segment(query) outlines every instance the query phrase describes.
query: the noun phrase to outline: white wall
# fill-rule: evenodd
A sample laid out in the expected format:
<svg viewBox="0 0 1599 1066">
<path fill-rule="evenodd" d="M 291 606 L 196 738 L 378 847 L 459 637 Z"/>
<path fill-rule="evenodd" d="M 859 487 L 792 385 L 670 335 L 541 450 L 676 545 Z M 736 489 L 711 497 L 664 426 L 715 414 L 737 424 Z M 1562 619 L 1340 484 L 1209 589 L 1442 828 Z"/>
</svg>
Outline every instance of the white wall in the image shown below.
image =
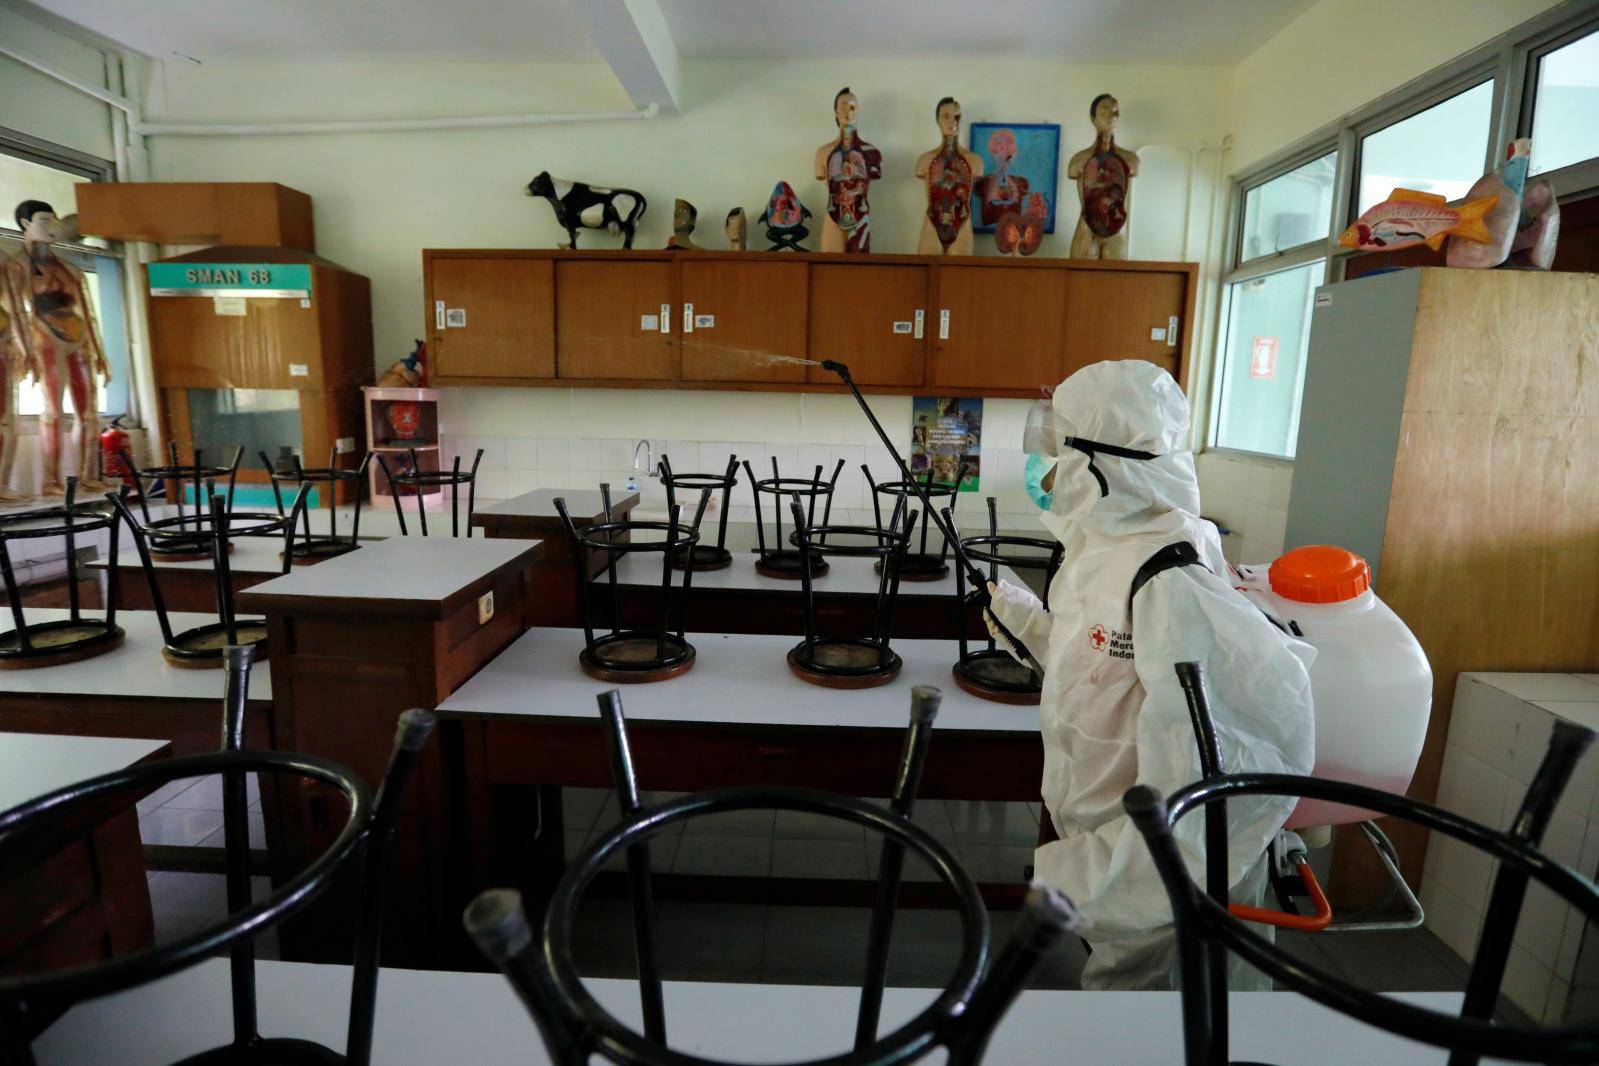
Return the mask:
<svg viewBox="0 0 1599 1066">
<path fill-rule="evenodd" d="M 0 126 L 109 160 L 113 154 L 109 107 L 5 56 L 0 56 Z M 105 85 L 104 57 L 98 50 L 30 20 L 5 7 L 0 7 L 0 38 L 100 87 Z M 7 227 L 13 205 L 3 205 Z"/>
</svg>

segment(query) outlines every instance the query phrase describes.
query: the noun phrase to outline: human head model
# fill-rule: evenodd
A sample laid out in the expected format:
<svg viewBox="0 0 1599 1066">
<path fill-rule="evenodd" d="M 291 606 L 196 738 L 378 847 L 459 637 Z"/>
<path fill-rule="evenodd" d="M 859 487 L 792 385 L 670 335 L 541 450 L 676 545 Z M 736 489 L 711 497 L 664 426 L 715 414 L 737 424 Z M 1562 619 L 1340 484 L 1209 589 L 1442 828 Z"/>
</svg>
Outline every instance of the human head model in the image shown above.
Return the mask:
<svg viewBox="0 0 1599 1066">
<path fill-rule="evenodd" d="M 1090 107 L 1090 116 L 1095 129 L 1099 135 L 1106 137 L 1113 135 L 1119 118 L 1119 103 L 1112 94 L 1103 93 L 1095 97 Z"/>
<path fill-rule="evenodd" d="M 746 234 L 747 224 L 744 209 L 740 207 L 734 207 L 727 215 L 724 224 L 724 231 L 730 241 L 742 242 Z"/>
<path fill-rule="evenodd" d="M 846 86 L 836 94 L 834 104 L 835 121 L 841 130 L 849 131 L 854 129 L 856 122 L 856 115 L 858 108 L 857 98 L 850 88 Z"/>
<path fill-rule="evenodd" d="M 941 134 L 946 138 L 953 138 L 958 137 L 962 116 L 960 104 L 952 97 L 945 96 L 935 107 L 935 118 Z"/>
<path fill-rule="evenodd" d="M 26 200 L 17 206 L 14 213 L 14 219 L 25 240 L 33 242 L 50 243 L 58 239 L 59 230 L 57 217 L 52 206 L 47 202 L 35 200 Z"/>
<path fill-rule="evenodd" d="M 682 199 L 676 199 L 674 207 L 674 216 L 673 225 L 676 230 L 690 230 L 695 226 L 697 219 L 697 209 L 687 201 Z"/>
</svg>

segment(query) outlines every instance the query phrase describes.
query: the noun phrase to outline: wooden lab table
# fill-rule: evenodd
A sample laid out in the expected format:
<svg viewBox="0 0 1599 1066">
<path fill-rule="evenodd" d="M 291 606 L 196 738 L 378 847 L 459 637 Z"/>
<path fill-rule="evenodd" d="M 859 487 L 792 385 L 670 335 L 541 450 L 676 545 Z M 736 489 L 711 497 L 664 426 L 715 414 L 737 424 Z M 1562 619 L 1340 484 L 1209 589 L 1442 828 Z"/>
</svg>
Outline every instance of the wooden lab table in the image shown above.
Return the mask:
<svg viewBox="0 0 1599 1066">
<path fill-rule="evenodd" d="M 386 769 L 400 713 L 411 707 L 432 708 L 520 636 L 535 563 L 543 549 L 539 541 L 394 537 L 247 589 L 237 596 L 239 610 L 267 617 L 279 748 L 329 758 L 356 771 L 375 789 Z M 388 957 L 401 963 L 428 938 L 415 935 L 419 913 L 445 871 L 444 850 L 450 845 L 439 751 L 458 739 L 443 735 L 428 746 L 408 793 L 391 859 L 392 878 L 387 914 L 395 931 Z M 285 845 L 274 873 L 279 880 L 320 855 L 342 826 L 342 807 L 311 787 L 281 798 Z M 337 958 L 347 935 L 348 898 L 336 890 L 283 931 L 284 952 L 300 958 Z M 459 931 L 455 929 L 428 928 L 447 936 Z"/>
<path fill-rule="evenodd" d="M 755 569 L 758 552 L 734 552 L 731 565 L 718 571 L 695 572 L 690 583 L 686 628 L 689 634 L 712 632 L 798 635 L 804 632 L 803 588 L 799 580 L 768 577 Z M 828 556 L 829 570 L 813 582 L 816 621 L 819 631 L 840 636 L 868 635 L 874 629 L 880 576 L 875 571 L 876 559 L 862 556 Z M 977 607 L 969 605 L 956 610 L 957 584 L 952 558 L 950 573 L 935 581 L 901 581 L 895 606 L 893 638 L 956 640 L 963 617 L 969 639 L 988 638 Z M 621 621 L 624 626 L 659 626 L 662 615 L 662 552 L 643 552 L 624 556 L 617 565 Z M 596 623 L 611 616 L 606 576 L 596 579 L 591 591 Z M 677 624 L 683 572 L 673 571 L 672 626 Z M 1008 567 L 999 567 L 999 577 L 1025 587 L 1025 582 Z"/>
<path fill-rule="evenodd" d="M 158 738 L 170 739 L 175 756 L 216 752 L 221 744 L 223 677 L 221 669 L 183 669 L 168 664 L 161 652 L 163 642 L 156 614 L 148 611 L 118 611 L 117 622 L 126 633 L 123 644 L 109 652 L 86 660 L 53 666 L 0 671 L 0 730 L 101 737 Z M 246 744 L 252 748 L 275 747 L 271 680 L 267 666 L 260 662 L 252 672 L 246 710 Z M 168 618 L 175 632 L 216 621 L 214 616 L 172 612 Z M 29 621 L 48 621 L 70 617 L 65 609 L 29 608 Z"/>
<path fill-rule="evenodd" d="M 510 987 L 498 974 L 384 969 L 379 976 L 372 1061 L 387 1066 L 435 1066 L 439 1063 L 469 1063 L 473 1066 L 547 1066 L 551 1061 L 529 1017 Z M 852 1045 L 860 991 L 848 987 L 669 981 L 662 987 L 672 1050 L 727 1062 L 790 1062 L 846 1053 Z M 34 1042 L 38 1066 L 101 1066 L 108 1039 L 115 1039 L 119 1066 L 165 1066 L 232 1039 L 227 960 L 215 959 L 152 984 L 77 1006 Z M 1001 1066 L 1058 1066 L 1064 1059 L 1086 1066 L 1168 1066 L 1181 1060 L 1182 1026 L 1179 997 L 1176 992 L 1081 992 L 1038 990 L 1023 992 L 998 1025 L 983 1061 Z M 1288 1063 L 1335 1062 L 1375 1066 L 1444 1066 L 1448 1054 L 1371 1028 L 1297 995 L 1256 991 L 1229 996 L 1232 1056 L 1241 1060 Z M 263 961 L 256 963 L 262 1033 L 311 1039 L 333 1048 L 345 1047 L 350 968 Z M 605 1010 L 636 1031 L 642 1030 L 637 984 L 626 979 L 588 979 L 583 984 Z M 886 988 L 880 1033 L 903 1024 L 925 1008 L 932 994 L 923 988 Z M 1396 1001 L 1456 1014 L 1463 998 L 1458 992 L 1396 993 Z M 1485 1066 L 1503 1066 L 1503 1060 L 1483 1059 Z"/>
<path fill-rule="evenodd" d="M 495 539 L 543 539 L 545 550 L 535 567 L 540 589 L 539 596 L 528 601 L 528 626 L 573 626 L 581 624 L 577 598 L 574 553 L 571 541 L 553 503 L 557 497 L 564 499 L 573 522 L 578 528 L 606 521 L 602 494 L 592 489 L 541 489 L 476 510 L 470 520 L 473 527 L 482 529 L 484 537 Z M 639 503 L 639 494 L 619 490 L 612 493 L 611 517 L 616 521 L 626 521 Z M 592 573 L 598 573 L 606 560 L 596 552 Z"/>
<path fill-rule="evenodd" d="M 955 686 L 951 673 L 957 647 L 954 641 L 896 640 L 892 646 L 905 662 L 896 681 L 878 688 L 843 690 L 814 686 L 791 674 L 785 656 L 798 638 L 778 635 L 693 633 L 696 665 L 677 679 L 621 688 L 638 782 L 646 790 L 685 791 L 755 785 L 807 787 L 855 796 L 885 796 L 891 791 L 909 719 L 911 688 L 920 684 L 935 685 L 944 692 L 919 794 L 927 799 L 1036 801 L 1044 763 L 1036 709 L 982 701 Z M 531 630 L 437 707 L 439 715 L 460 721 L 472 877 L 478 883 L 542 883 L 561 867 L 560 787 L 613 788 L 595 695 L 613 687 L 585 676 L 577 662 L 584 640 L 580 629 L 541 628 Z M 515 790 L 537 789 L 538 869 L 505 866 L 507 859 L 526 856 L 533 819 L 511 811 Z M 717 890 L 731 886 L 732 894 L 786 890 L 772 878 L 742 885 L 721 877 Z M 1018 882 L 993 895 L 1014 902 L 1023 886 Z"/>
<path fill-rule="evenodd" d="M 211 558 L 192 560 L 169 560 L 152 554 L 152 561 L 167 611 L 215 612 L 217 608 L 214 569 Z M 283 539 L 280 535 L 269 537 L 240 537 L 232 539 L 229 566 L 235 592 L 281 576 Z M 89 568 L 108 570 L 108 581 L 114 583 L 123 608 L 146 610 L 154 608 L 148 580 L 136 548 L 120 551 L 115 560 L 101 559 L 90 562 Z M 294 568 L 322 563 L 325 557 L 312 557 L 294 560 Z"/>
<path fill-rule="evenodd" d="M 137 795 L 131 792 L 80 808 L 45 825 L 38 838 L 11 844 L 0 867 L 0 973 L 34 972 L 90 963 L 136 951 L 153 944 L 154 926 L 136 808 Z M 171 754 L 171 744 L 164 740 L 0 733 L 0 812 L 66 786 Z"/>
</svg>

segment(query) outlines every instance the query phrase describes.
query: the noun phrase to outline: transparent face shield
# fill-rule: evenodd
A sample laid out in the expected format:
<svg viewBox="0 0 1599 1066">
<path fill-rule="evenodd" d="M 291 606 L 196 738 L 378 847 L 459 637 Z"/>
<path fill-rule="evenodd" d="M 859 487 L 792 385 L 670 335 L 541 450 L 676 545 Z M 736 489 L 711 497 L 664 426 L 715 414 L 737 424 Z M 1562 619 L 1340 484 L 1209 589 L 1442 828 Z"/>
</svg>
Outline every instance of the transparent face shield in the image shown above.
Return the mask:
<svg viewBox="0 0 1599 1066">
<path fill-rule="evenodd" d="M 1029 410 L 1025 421 L 1022 448 L 1028 454 L 1049 457 L 1058 456 L 1063 449 L 1063 435 L 1060 429 L 1058 419 L 1050 399 L 1039 399 Z"/>
</svg>

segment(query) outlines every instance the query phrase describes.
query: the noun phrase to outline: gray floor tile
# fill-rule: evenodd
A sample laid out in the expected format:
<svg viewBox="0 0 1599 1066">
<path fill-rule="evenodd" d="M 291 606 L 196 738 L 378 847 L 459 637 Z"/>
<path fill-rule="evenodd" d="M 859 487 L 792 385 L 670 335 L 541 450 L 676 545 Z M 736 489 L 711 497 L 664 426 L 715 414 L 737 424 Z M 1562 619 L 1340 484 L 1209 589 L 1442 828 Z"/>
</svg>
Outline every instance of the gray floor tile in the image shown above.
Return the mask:
<svg viewBox="0 0 1599 1066">
<path fill-rule="evenodd" d="M 226 891 L 224 878 L 218 874 L 199 874 L 167 871 L 151 875 L 149 881 L 157 944 L 165 944 L 198 928 L 209 919 L 226 910 Z"/>
<path fill-rule="evenodd" d="M 692 819 L 684 824 L 684 833 L 688 836 L 748 837 L 771 839 L 775 824 L 775 812 L 769 809 L 753 809 L 722 812 Z"/>
<path fill-rule="evenodd" d="M 760 967 L 760 980 L 764 982 L 845 985 L 859 983 L 863 972 L 870 912 L 864 908 L 824 907 L 771 907 L 766 920 L 765 944 Z"/>
<path fill-rule="evenodd" d="M 1069 935 L 1062 938 L 1052 950 L 1041 959 L 1030 979 L 1028 987 L 1037 989 L 1076 990 L 1081 989 L 1081 974 L 1087 959 L 1087 952 L 1081 938 Z M 991 941 L 994 952 L 1001 950 L 1009 938 L 1019 917 L 1018 911 L 989 911 Z"/>
<path fill-rule="evenodd" d="M 955 833 L 945 806 L 945 801 L 934 799 L 920 799 L 913 807 L 913 823 L 938 840 L 948 843 L 956 842 Z M 868 801 L 886 807 L 889 800 L 881 798 L 873 798 Z M 879 836 L 873 833 L 868 836 Z"/>
<path fill-rule="evenodd" d="M 194 780 L 193 785 L 167 801 L 162 806 L 173 808 L 222 811 L 223 807 L 222 798 L 222 777 L 216 773 Z M 259 806 L 260 795 L 257 775 L 252 773 L 246 778 L 246 806 Z"/>
<path fill-rule="evenodd" d="M 221 811 L 189 810 L 164 807 L 142 814 L 139 818 L 141 839 L 145 845 L 166 845 L 183 846 L 196 845 L 222 827 Z"/>
<path fill-rule="evenodd" d="M 941 880 L 927 861 L 914 852 L 908 851 L 902 867 L 902 882 L 936 882 Z M 875 880 L 878 876 L 883 846 L 883 839 L 875 834 L 867 840 L 868 877 Z"/>
<path fill-rule="evenodd" d="M 947 984 L 959 959 L 962 931 L 959 914 L 951 910 L 901 908 L 895 915 L 889 951 L 888 980 L 891 985 L 914 987 L 937 988 Z"/>
<path fill-rule="evenodd" d="M 573 932 L 573 958 L 581 975 L 592 978 L 630 978 L 636 976 L 633 918 L 630 903 L 625 900 L 592 900 L 581 905 Z"/>
<path fill-rule="evenodd" d="M 1334 962 L 1346 980 L 1361 987 L 1389 992 L 1461 990 L 1460 979 L 1411 931 L 1388 933 L 1321 934 L 1315 946 Z"/>
<path fill-rule="evenodd" d="M 805 812 L 781 810 L 775 812 L 775 836 L 780 840 L 827 840 L 862 841 L 865 837 L 865 829 L 859 825 L 841 819 Z"/>
<path fill-rule="evenodd" d="M 863 839 L 849 840 L 814 839 L 776 839 L 772 853 L 771 876 L 779 877 L 859 880 L 868 876 L 865 843 Z"/>
<path fill-rule="evenodd" d="M 620 823 L 620 812 L 618 800 L 614 792 L 609 792 L 593 826 L 594 830 L 610 830 Z M 670 799 L 682 794 L 677 793 L 642 791 L 640 797 L 641 805 L 646 809 L 660 805 Z M 684 831 L 685 822 L 677 822 L 662 831 L 662 835 L 677 835 Z M 740 835 L 732 832 L 724 835 Z"/>
<path fill-rule="evenodd" d="M 136 807 L 140 814 L 159 808 L 186 790 L 193 787 L 196 783 L 196 778 L 186 778 L 168 782 L 137 802 Z"/>
<path fill-rule="evenodd" d="M 957 840 L 963 843 L 991 845 L 1036 845 L 1038 830 L 1038 820 L 1025 803 L 1009 803 L 997 801 L 944 801 Z"/>
<path fill-rule="evenodd" d="M 763 953 L 768 908 L 762 905 L 738 904 L 708 904 L 672 902 L 660 905 L 657 914 L 657 941 L 662 973 L 668 979 L 676 979 L 677 974 L 692 974 L 692 978 L 745 982 L 758 981 Z"/>
<path fill-rule="evenodd" d="M 665 873 L 672 870 L 682 836 L 663 835 L 650 839 L 649 844 L 649 855 L 652 873 Z M 614 872 L 625 871 L 627 867 L 626 849 L 622 849 L 610 857 L 601 870 Z M 596 833 L 587 840 L 590 846 L 599 839 L 600 834 Z"/>
<path fill-rule="evenodd" d="M 590 834 L 582 829 L 566 828 L 563 833 L 564 841 L 564 858 L 569 862 L 576 858 L 579 853 L 583 851 Z"/>
<path fill-rule="evenodd" d="M 689 833 L 682 837 L 672 867 L 673 873 L 733 876 L 765 876 L 770 873 L 772 857 L 772 840 L 768 837 L 732 836 L 708 836 Z"/>
<path fill-rule="evenodd" d="M 593 829 L 600 814 L 611 794 L 608 790 L 573 788 L 562 789 L 562 806 L 564 829 L 589 831 Z"/>
<path fill-rule="evenodd" d="M 247 811 L 249 846 L 258 850 L 266 848 L 264 815 L 258 811 Z M 218 828 L 204 838 L 199 843 L 211 847 L 222 847 L 225 842 L 225 834 L 221 826 L 223 816 L 221 812 L 206 812 L 186 811 L 185 814 L 214 813 L 217 820 Z M 175 809 L 168 807 L 157 813 L 165 813 Z M 148 838 L 145 843 L 153 843 Z"/>
<path fill-rule="evenodd" d="M 1020 883 L 1026 881 L 1026 868 L 1034 862 L 1034 848 L 1026 845 L 983 845 L 963 842 L 959 847 L 959 856 L 968 873 L 979 883 Z"/>
</svg>

